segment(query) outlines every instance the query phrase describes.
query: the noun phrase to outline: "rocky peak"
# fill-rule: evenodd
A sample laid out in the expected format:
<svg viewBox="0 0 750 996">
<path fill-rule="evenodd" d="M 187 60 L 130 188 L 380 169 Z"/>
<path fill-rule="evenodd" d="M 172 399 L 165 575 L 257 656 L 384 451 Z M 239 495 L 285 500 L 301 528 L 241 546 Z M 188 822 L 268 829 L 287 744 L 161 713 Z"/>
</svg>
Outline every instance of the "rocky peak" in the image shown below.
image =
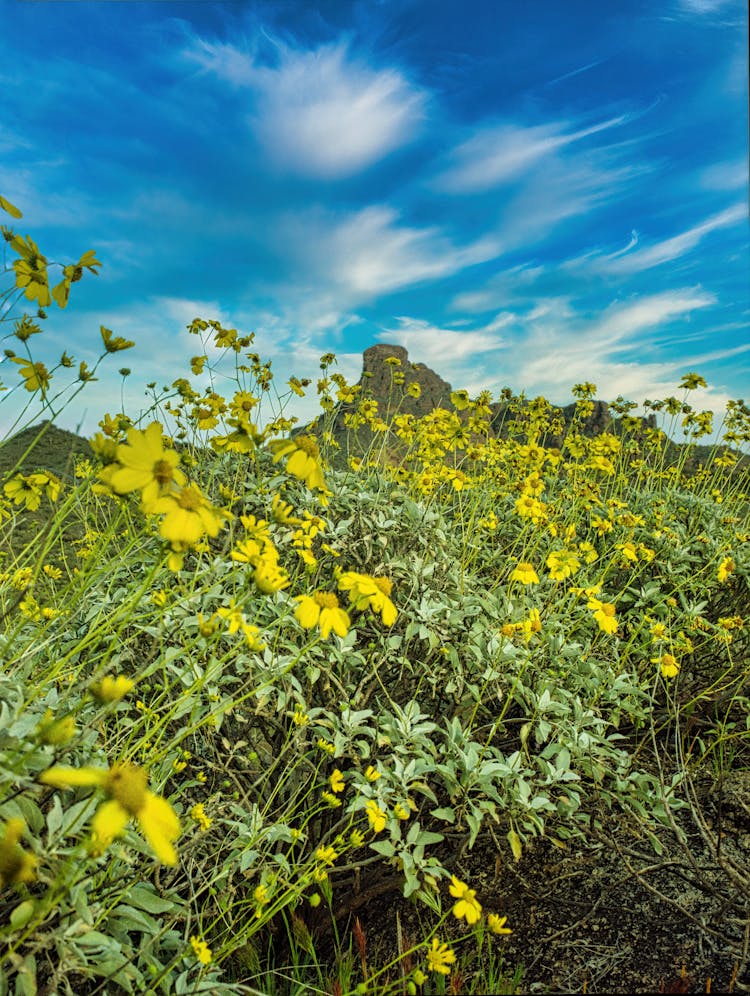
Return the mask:
<svg viewBox="0 0 750 996">
<path fill-rule="evenodd" d="M 450 397 L 452 386 L 424 364 L 409 362 L 407 349 L 397 345 L 382 343 L 365 349 L 363 356 L 363 371 L 359 382 L 363 397 L 371 397 L 378 401 L 381 411 L 385 412 L 390 398 L 392 405 L 398 405 L 400 412 L 422 415 L 438 407 L 451 408 Z M 409 383 L 418 383 L 421 390 L 419 399 L 413 398 L 405 393 Z M 400 371 L 405 377 L 402 385 L 394 384 L 393 377 Z M 393 365 L 386 362 L 390 357 L 400 360 L 400 365 Z"/>
</svg>

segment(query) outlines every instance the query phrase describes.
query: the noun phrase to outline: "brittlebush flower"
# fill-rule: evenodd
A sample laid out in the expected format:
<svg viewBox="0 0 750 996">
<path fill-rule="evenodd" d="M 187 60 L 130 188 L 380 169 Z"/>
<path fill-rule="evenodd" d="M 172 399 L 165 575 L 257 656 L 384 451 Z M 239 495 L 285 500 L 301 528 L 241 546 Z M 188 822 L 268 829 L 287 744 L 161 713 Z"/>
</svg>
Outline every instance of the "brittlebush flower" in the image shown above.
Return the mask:
<svg viewBox="0 0 750 996">
<path fill-rule="evenodd" d="M 306 629 L 311 629 L 317 625 L 323 638 L 327 638 L 332 630 L 343 639 L 347 635 L 351 622 L 347 613 L 341 608 L 335 594 L 317 591 L 311 596 L 303 595 L 296 598 L 299 604 L 295 612 L 295 619 Z"/>
<path fill-rule="evenodd" d="M 518 564 L 512 572 L 511 577 L 511 581 L 518 581 L 524 584 L 534 584 L 539 583 L 539 578 L 532 564 L 523 562 Z"/>
<path fill-rule="evenodd" d="M 111 703 L 118 702 L 134 688 L 134 682 L 130 679 L 121 675 L 115 677 L 107 675 L 91 687 L 91 692 L 94 697 L 102 703 Z"/>
<path fill-rule="evenodd" d="M 203 940 L 196 936 L 190 936 L 190 943 L 196 957 L 201 964 L 207 965 L 211 963 L 212 959 L 212 950 Z"/>
<path fill-rule="evenodd" d="M 720 583 L 724 583 L 735 570 L 735 561 L 730 557 L 725 557 L 722 561 L 717 572 L 717 578 Z"/>
<path fill-rule="evenodd" d="M 558 550 L 550 553 L 546 560 L 546 564 L 553 579 L 558 581 L 566 579 L 576 573 L 580 567 L 580 562 L 576 554 L 568 550 Z"/>
<path fill-rule="evenodd" d="M 55 766 L 42 773 L 38 778 L 42 783 L 60 789 L 82 786 L 95 786 L 103 789 L 109 798 L 100 805 L 92 821 L 92 828 L 98 848 L 104 849 L 117 837 L 121 835 L 131 818 L 136 819 L 143 834 L 160 862 L 170 865 L 177 864 L 177 855 L 174 843 L 179 835 L 179 819 L 169 802 L 149 790 L 147 771 L 129 762 L 120 762 L 107 769 L 89 767 L 79 768 Z"/>
<path fill-rule="evenodd" d="M 285 570 L 279 566 L 275 558 L 267 556 L 257 562 L 253 576 L 254 583 L 262 593 L 270 595 L 289 586 L 290 580 Z"/>
<path fill-rule="evenodd" d="M 288 457 L 285 466 L 286 472 L 296 477 L 304 482 L 308 488 L 327 492 L 328 488 L 325 482 L 321 465 L 319 448 L 312 436 L 302 435 L 286 440 L 278 440 L 270 443 L 269 447 L 274 454 L 274 463 Z"/>
<path fill-rule="evenodd" d="M 117 494 L 124 494 L 139 490 L 144 509 L 151 511 L 150 505 L 170 490 L 173 486 L 182 487 L 186 482 L 185 474 L 178 467 L 180 457 L 174 450 L 165 448 L 161 424 L 153 422 L 144 430 L 129 428 L 127 434 L 127 442 L 118 444 L 116 454 L 118 466 L 107 474 L 106 481 Z"/>
<path fill-rule="evenodd" d="M 505 927 L 505 923 L 507 922 L 507 916 L 501 917 L 494 913 L 490 913 L 487 918 L 487 922 L 490 929 L 493 933 L 500 935 L 508 935 L 513 932 L 510 928 Z"/>
<path fill-rule="evenodd" d="M 20 365 L 21 369 L 20 371 L 21 375 L 24 379 L 24 388 L 31 393 L 39 391 L 44 395 L 49 387 L 51 376 L 46 366 L 41 362 L 35 362 L 18 357 L 12 357 L 12 361 Z"/>
<path fill-rule="evenodd" d="M 205 814 L 203 803 L 197 803 L 190 808 L 190 815 L 200 826 L 201 832 L 206 832 L 212 824 L 213 820 Z"/>
<path fill-rule="evenodd" d="M 676 658 L 670 653 L 665 653 L 660 656 L 651 659 L 651 663 L 659 664 L 661 673 L 664 678 L 673 678 L 679 673 L 680 665 Z"/>
<path fill-rule="evenodd" d="M 387 822 L 387 814 L 381 809 L 376 801 L 372 799 L 365 804 L 365 811 L 372 830 L 376 833 L 380 833 L 385 829 Z"/>
<path fill-rule="evenodd" d="M 53 746 L 58 746 L 66 743 L 76 734 L 76 726 L 74 717 L 69 715 L 61 718 L 55 718 L 51 710 L 47 709 L 37 728 L 37 737 L 41 743 Z"/>
<path fill-rule="evenodd" d="M 160 535 L 171 544 L 174 550 L 181 550 L 186 546 L 195 546 L 205 534 L 211 537 L 217 536 L 224 521 L 223 514 L 206 498 L 195 484 L 189 484 L 176 493 L 164 496 L 152 502 L 147 511 L 164 515 L 159 527 Z"/>
<path fill-rule="evenodd" d="M 429 970 L 439 974 L 450 975 L 450 965 L 454 963 L 456 959 L 455 953 L 450 949 L 446 943 L 440 943 L 437 938 L 433 938 L 430 947 L 427 952 L 427 962 Z"/>
<path fill-rule="evenodd" d="M 614 604 L 603 602 L 596 598 L 592 598 L 587 604 L 588 608 L 593 611 L 594 617 L 600 629 L 604 632 L 611 635 L 616 633 L 618 628 L 618 623 L 615 615 L 616 611 Z"/>
<path fill-rule="evenodd" d="M 390 598 L 392 583 L 387 577 L 374 577 L 350 571 L 341 573 L 338 582 L 339 590 L 348 591 L 350 603 L 357 609 L 361 611 L 369 607 L 376 613 L 380 615 L 385 626 L 392 626 L 398 615 L 397 610 Z"/>
<path fill-rule="evenodd" d="M 470 926 L 478 922 L 481 916 L 482 909 L 481 905 L 477 899 L 475 890 L 470 889 L 467 884 L 458 880 L 456 876 L 451 876 L 450 892 L 458 901 L 454 904 L 452 912 L 457 919 L 465 919 Z"/>
<path fill-rule="evenodd" d="M 15 818 L 6 821 L 0 841 L 0 889 L 24 883 L 28 883 L 34 880 L 37 858 L 28 852 L 24 851 L 19 842 L 26 828 L 25 821 Z"/>
</svg>

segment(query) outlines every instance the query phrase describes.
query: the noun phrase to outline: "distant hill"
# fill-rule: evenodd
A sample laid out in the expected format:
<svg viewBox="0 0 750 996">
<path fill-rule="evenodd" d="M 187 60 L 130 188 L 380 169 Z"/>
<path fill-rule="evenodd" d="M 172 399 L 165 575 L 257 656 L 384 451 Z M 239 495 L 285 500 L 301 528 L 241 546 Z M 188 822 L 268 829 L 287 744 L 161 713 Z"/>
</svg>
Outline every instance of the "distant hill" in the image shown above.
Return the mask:
<svg viewBox="0 0 750 996">
<path fill-rule="evenodd" d="M 49 470 L 64 481 L 73 480 L 73 472 L 76 455 L 89 459 L 94 455 L 90 445 L 86 439 L 66 430 L 60 428 L 47 420 L 35 426 L 26 428 L 4 442 L 0 442 L 0 482 L 16 468 L 24 474 L 43 469 Z"/>
<path fill-rule="evenodd" d="M 341 448 L 334 462 L 345 467 L 349 456 L 361 456 L 377 436 L 367 426 L 361 426 L 353 433 L 345 424 L 346 414 L 354 412 L 362 399 L 369 398 L 378 402 L 378 414 L 386 420 L 396 412 L 419 418 L 439 407 L 452 411 L 457 411 L 451 400 L 452 385 L 424 364 L 410 361 L 407 350 L 400 345 L 381 343 L 364 350 L 362 372 L 357 384 L 359 391 L 354 402 L 338 404 L 334 411 L 294 430 L 294 435 L 305 433 L 319 434 L 325 425 Z M 20 460 L 22 470 L 27 473 L 40 468 L 48 469 L 65 481 L 71 481 L 76 454 L 90 459 L 93 455 L 88 440 L 47 421 L 26 429 L 0 445 L 0 483 Z M 621 431 L 620 423 L 606 402 L 594 400 L 592 413 L 580 427 L 584 435 L 591 436 L 607 431 L 617 434 Z M 511 411 L 509 400 L 490 403 L 490 435 L 506 436 L 508 420 L 519 421 L 519 411 Z M 694 447 L 685 470 L 689 473 L 705 463 L 716 448 L 698 445 Z M 555 410 L 565 430 L 575 416 L 575 403 Z M 667 462 L 677 462 L 683 445 L 668 441 L 666 447 Z M 563 437 L 549 434 L 540 442 L 547 446 L 558 446 Z M 643 430 L 656 428 L 655 415 L 640 419 Z M 412 397 L 407 392 L 408 385 L 415 382 L 420 386 L 419 397 Z M 750 458 L 742 456 L 736 469 L 749 470 Z M 520 403 L 521 414 L 533 403 L 530 399 Z M 393 383 L 396 374 L 403 375 L 403 385 Z M 468 412 L 458 411 L 459 417 L 465 422 Z M 398 366 L 387 362 L 392 358 L 399 360 Z M 384 434 L 377 434 L 378 441 L 384 441 Z M 518 409 L 518 399 L 512 404 Z"/>
</svg>

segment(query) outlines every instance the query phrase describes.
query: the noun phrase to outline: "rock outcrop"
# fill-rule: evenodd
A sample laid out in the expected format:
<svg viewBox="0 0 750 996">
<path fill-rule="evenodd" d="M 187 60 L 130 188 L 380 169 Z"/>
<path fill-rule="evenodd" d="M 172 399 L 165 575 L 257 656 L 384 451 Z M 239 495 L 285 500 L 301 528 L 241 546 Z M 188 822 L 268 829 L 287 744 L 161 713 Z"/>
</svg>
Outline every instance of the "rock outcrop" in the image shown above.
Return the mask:
<svg viewBox="0 0 750 996">
<path fill-rule="evenodd" d="M 409 362 L 407 350 L 401 346 L 382 343 L 365 349 L 363 356 L 363 372 L 358 383 L 362 387 L 361 396 L 371 397 L 378 402 L 381 413 L 385 413 L 390 403 L 392 409 L 398 407 L 399 412 L 421 416 L 438 407 L 451 408 L 450 397 L 452 386 L 424 364 Z M 420 389 L 420 398 L 412 398 L 406 391 L 408 385 L 416 382 Z M 405 376 L 403 384 L 394 384 L 394 375 L 400 372 Z M 392 365 L 386 362 L 390 357 L 400 360 L 400 365 Z"/>
</svg>

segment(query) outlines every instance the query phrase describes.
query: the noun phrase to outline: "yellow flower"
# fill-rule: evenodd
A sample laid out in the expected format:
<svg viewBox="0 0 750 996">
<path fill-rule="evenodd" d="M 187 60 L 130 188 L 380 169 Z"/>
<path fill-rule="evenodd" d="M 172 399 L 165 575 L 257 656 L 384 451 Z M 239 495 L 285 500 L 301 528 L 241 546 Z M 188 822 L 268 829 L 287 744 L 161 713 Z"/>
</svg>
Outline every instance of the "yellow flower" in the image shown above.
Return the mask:
<svg viewBox="0 0 750 996">
<path fill-rule="evenodd" d="M 309 720 L 309 715 L 305 713 L 301 706 L 297 705 L 292 717 L 294 725 L 299 726 L 304 726 Z"/>
<path fill-rule="evenodd" d="M 433 937 L 430 947 L 427 952 L 427 962 L 429 970 L 439 974 L 450 975 L 450 965 L 454 963 L 456 959 L 455 953 L 450 949 L 446 943 L 440 943 L 437 939 Z"/>
<path fill-rule="evenodd" d="M 274 462 L 278 462 L 285 457 L 288 457 L 285 467 L 287 473 L 292 475 L 303 481 L 310 488 L 328 492 L 320 462 L 320 453 L 316 441 L 310 435 L 301 435 L 294 438 L 285 440 L 278 440 L 270 443 L 269 447 L 274 454 Z"/>
<path fill-rule="evenodd" d="M 186 477 L 178 467 L 180 457 L 173 449 L 165 449 L 161 424 L 153 421 L 144 431 L 130 427 L 127 433 L 127 442 L 117 445 L 117 468 L 109 473 L 107 481 L 118 495 L 140 490 L 143 507 L 148 510 L 151 503 L 170 490 L 173 485 L 182 486 L 186 483 Z"/>
<path fill-rule="evenodd" d="M 396 620 L 398 614 L 395 606 L 391 600 L 392 582 L 387 577 L 374 577 L 350 571 L 341 573 L 338 583 L 339 590 L 345 590 L 349 592 L 350 603 L 358 610 L 363 610 L 368 607 L 381 616 L 384 625 L 392 626 Z"/>
<path fill-rule="evenodd" d="M 253 581 L 261 592 L 265 594 L 272 594 L 289 586 L 290 581 L 286 573 L 273 558 L 266 557 L 258 561 L 253 574 Z"/>
<path fill-rule="evenodd" d="M 43 718 L 37 726 L 37 735 L 41 743 L 56 746 L 67 743 L 76 733 L 76 726 L 74 717 L 70 715 L 59 719 L 55 719 L 51 710 L 47 709 Z"/>
<path fill-rule="evenodd" d="M 488 926 L 493 933 L 500 935 L 508 935 L 512 933 L 512 929 L 504 927 L 507 920 L 507 916 L 501 917 L 494 913 L 490 913 L 487 918 Z"/>
<path fill-rule="evenodd" d="M 212 951 L 203 940 L 196 936 L 190 936 L 190 943 L 194 953 L 199 962 L 205 965 L 211 964 L 212 958 Z"/>
<path fill-rule="evenodd" d="M 97 683 L 91 686 L 91 694 L 99 701 L 103 703 L 113 703 L 119 701 L 135 687 L 134 682 L 130 679 L 122 675 L 114 677 L 108 675 L 104 677 Z"/>
<path fill-rule="evenodd" d="M 261 883 L 254 889 L 253 896 L 254 900 L 259 907 L 266 905 L 270 902 L 270 896 L 268 892 L 267 886 Z"/>
<path fill-rule="evenodd" d="M 470 926 L 479 921 L 482 909 L 481 905 L 476 898 L 476 892 L 455 877 L 451 876 L 450 894 L 458 900 L 454 905 L 452 912 L 457 919 L 465 919 Z"/>
<path fill-rule="evenodd" d="M 550 552 L 546 560 L 546 564 L 553 579 L 558 581 L 566 579 L 576 573 L 580 567 L 580 562 L 576 554 L 568 550 L 559 550 Z"/>
<path fill-rule="evenodd" d="M 364 775 L 367 780 L 371 782 L 375 782 L 381 777 L 381 773 L 374 766 L 370 765 L 366 768 Z"/>
<path fill-rule="evenodd" d="M 211 504 L 195 484 L 188 484 L 178 492 L 161 497 L 151 501 L 147 510 L 152 513 L 165 515 L 159 527 L 160 535 L 172 545 L 173 550 L 180 552 L 187 546 L 195 546 L 205 534 L 214 537 L 218 535 L 223 522 L 223 514 Z"/>
<path fill-rule="evenodd" d="M 55 766 L 42 773 L 38 778 L 42 783 L 61 789 L 80 786 L 96 786 L 102 788 L 109 798 L 100 805 L 92 821 L 92 828 L 98 844 L 104 849 L 123 832 L 131 817 L 136 819 L 144 836 L 161 863 L 172 865 L 177 864 L 177 855 L 174 845 L 180 830 L 178 817 L 167 801 L 148 790 L 148 778 L 145 770 L 129 762 L 120 762 L 108 769 Z"/>
<path fill-rule="evenodd" d="M 594 617 L 597 622 L 600 629 L 604 632 L 611 635 L 616 633 L 618 628 L 618 623 L 615 614 L 616 610 L 614 604 L 603 602 L 593 597 L 587 604 L 587 607 L 594 612 Z"/>
<path fill-rule="evenodd" d="M 272 501 L 272 516 L 278 524 L 299 526 L 303 521 L 295 515 L 292 506 L 280 498 L 278 494 L 274 494 Z"/>
<path fill-rule="evenodd" d="M 680 669 L 680 665 L 676 658 L 670 653 L 665 653 L 659 657 L 652 658 L 651 663 L 659 664 L 662 676 L 665 678 L 672 678 L 676 676 Z"/>
<path fill-rule="evenodd" d="M 345 787 L 345 782 L 341 771 L 337 767 L 329 777 L 329 781 L 331 789 L 334 793 L 339 793 L 343 791 Z"/>
<path fill-rule="evenodd" d="M 27 510 L 35 511 L 39 508 L 43 491 L 32 480 L 33 475 L 26 476 L 17 474 L 4 484 L 4 492 L 7 498 L 16 505 L 24 505 Z"/>
<path fill-rule="evenodd" d="M 19 843 L 20 839 L 27 827 L 22 819 L 8 819 L 4 825 L 2 838 L 0 840 L 0 889 L 34 881 L 37 858 L 33 855 L 23 850 Z"/>
<path fill-rule="evenodd" d="M 539 578 L 534 568 L 530 563 L 522 562 L 517 565 L 511 574 L 511 580 L 520 582 L 523 584 L 534 584 L 539 583 Z"/>
<path fill-rule="evenodd" d="M 660 640 L 665 637 L 667 630 L 665 624 L 658 622 L 652 625 L 650 629 L 654 642 Z"/>
<path fill-rule="evenodd" d="M 720 583 L 724 583 L 727 579 L 735 570 L 736 566 L 734 560 L 728 556 L 723 559 L 717 571 L 717 578 Z"/>
<path fill-rule="evenodd" d="M 202 832 L 206 832 L 212 824 L 213 820 L 205 814 L 203 803 L 197 803 L 190 810 L 190 814 L 193 819 L 200 824 L 200 828 Z"/>
<path fill-rule="evenodd" d="M 332 866 L 338 856 L 335 848 L 331 845 L 324 846 L 320 845 L 315 852 L 316 859 L 325 865 Z"/>
<path fill-rule="evenodd" d="M 365 806 L 365 811 L 371 827 L 375 833 L 379 833 L 385 829 L 387 822 L 387 814 L 379 806 L 375 799 L 370 799 Z"/>
<path fill-rule="evenodd" d="M 637 548 L 635 544 L 631 542 L 621 543 L 616 545 L 616 549 L 620 550 L 625 560 L 632 562 L 637 562 L 638 559 Z"/>
<path fill-rule="evenodd" d="M 41 362 L 32 363 L 19 357 L 12 357 L 12 361 L 22 366 L 20 372 L 25 381 L 24 385 L 25 389 L 31 393 L 38 391 L 44 396 L 50 384 L 50 374 L 46 366 Z"/>
<path fill-rule="evenodd" d="M 348 614 L 341 608 L 335 594 L 317 591 L 311 596 L 304 595 L 297 596 L 296 600 L 299 604 L 295 612 L 295 617 L 302 627 L 309 630 L 318 625 L 323 639 L 327 638 L 332 630 L 343 639 L 347 634 L 351 623 Z"/>
</svg>

